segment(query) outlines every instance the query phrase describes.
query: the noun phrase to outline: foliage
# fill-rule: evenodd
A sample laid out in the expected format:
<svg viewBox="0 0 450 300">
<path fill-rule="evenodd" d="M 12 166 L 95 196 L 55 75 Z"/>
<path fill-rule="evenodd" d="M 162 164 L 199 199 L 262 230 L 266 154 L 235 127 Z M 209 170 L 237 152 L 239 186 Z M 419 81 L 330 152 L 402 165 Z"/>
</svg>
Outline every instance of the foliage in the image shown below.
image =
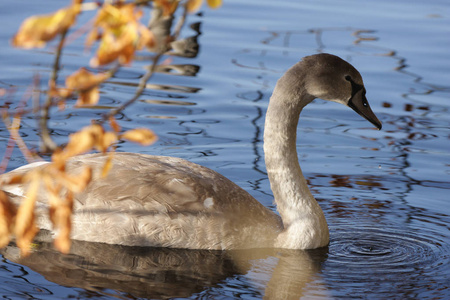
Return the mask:
<svg viewBox="0 0 450 300">
<path fill-rule="evenodd" d="M 176 40 L 187 13 L 195 12 L 202 6 L 203 0 L 162 0 L 125 2 L 127 1 L 106 1 L 102 4 L 96 3 L 85 3 L 81 0 L 73 0 L 69 6 L 47 15 L 33 16 L 25 20 L 18 31 L 12 39 L 13 46 L 30 49 L 45 47 L 47 43 L 59 37 L 52 73 L 49 79 L 45 103 L 39 107 L 39 128 L 41 136 L 41 152 L 51 153 L 51 162 L 43 167 L 30 169 L 30 171 L 16 175 L 2 177 L 0 183 L 0 247 L 5 247 L 13 236 L 24 255 L 28 254 L 33 240 L 38 230 L 36 223 L 36 203 L 39 195 L 44 191 L 49 208 L 49 218 L 58 234 L 55 240 L 55 246 L 66 254 L 70 249 L 71 216 L 73 209 L 74 195 L 84 190 L 91 180 L 93 170 L 87 165 L 80 174 L 69 174 L 66 167 L 67 161 L 72 157 L 95 150 L 104 153 L 107 157 L 101 175 L 106 176 L 111 167 L 114 154 L 114 145 L 120 140 L 126 140 L 150 146 L 158 138 L 150 129 L 138 128 L 123 132 L 114 117 L 137 99 L 142 93 L 160 58 L 171 50 L 171 43 Z M 99 101 L 101 84 L 107 82 L 121 66 L 131 64 L 137 51 L 147 49 L 155 54 L 153 62 L 137 87 L 135 95 L 122 105 L 105 114 L 102 119 L 70 135 L 66 147 L 61 147 L 56 145 L 51 138 L 47 124 L 50 114 L 50 108 L 56 106 L 60 109 L 64 109 L 67 102 L 77 95 L 76 107 L 96 105 Z M 86 46 L 91 47 L 96 46 L 96 52 L 90 61 L 90 69 L 101 67 L 103 71 L 94 73 L 83 67 L 65 78 L 65 87 L 57 85 L 60 58 L 66 42 L 66 35 L 72 31 L 79 15 L 89 9 L 94 9 L 98 11 L 90 25 L 91 29 L 83 34 Z M 178 29 L 166 39 L 158 39 L 150 27 L 141 23 L 141 19 L 150 4 L 152 10 L 160 10 L 162 18 L 173 17 L 177 9 L 181 8 L 183 12 Z M 2 109 L 2 118 L 10 133 L 9 152 L 16 144 L 29 162 L 41 160 L 39 156 L 28 148 L 19 133 L 21 118 L 28 112 L 23 109 L 17 109 L 12 115 L 8 110 Z M 18 208 L 10 196 L 3 188 L 9 185 L 21 185 L 27 188 Z M 221 6 L 221 0 L 207 0 L 208 5 L 212 8 Z M 105 130 L 104 122 L 109 122 L 110 131 Z M 1 90 L 0 97 L 5 95 L 7 91 Z M 4 163 L 8 159 L 5 153 Z"/>
</svg>

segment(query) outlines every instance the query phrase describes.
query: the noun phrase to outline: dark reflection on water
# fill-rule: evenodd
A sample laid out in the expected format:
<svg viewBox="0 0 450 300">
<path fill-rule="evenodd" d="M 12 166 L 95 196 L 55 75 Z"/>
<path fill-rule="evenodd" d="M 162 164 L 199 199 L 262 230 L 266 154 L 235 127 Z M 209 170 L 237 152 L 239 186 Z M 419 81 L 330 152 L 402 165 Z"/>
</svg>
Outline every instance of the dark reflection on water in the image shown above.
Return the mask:
<svg viewBox="0 0 450 300">
<path fill-rule="evenodd" d="M 42 275 L 48 280 L 62 286 L 83 288 L 79 296 L 88 295 L 91 299 L 107 295 L 125 299 L 133 299 L 137 297 L 165 299 L 169 298 L 198 296 L 205 297 L 214 295 L 221 286 L 227 284 L 227 292 L 220 291 L 222 297 L 229 293 L 235 297 L 247 296 L 258 297 L 265 295 L 270 299 L 288 299 L 302 297 L 304 289 L 315 281 L 321 269 L 322 262 L 327 258 L 327 248 L 311 251 L 261 249 L 255 250 L 218 251 L 131 247 L 74 241 L 70 255 L 63 255 L 53 249 L 52 244 L 42 241 L 35 246 L 36 250 L 28 257 L 20 258 L 18 247 L 12 244 L 0 252 L 11 262 L 3 264 L 3 269 L 11 273 L 17 267 L 13 262 L 23 265 Z M 28 285 L 33 287 L 31 291 L 21 290 L 25 294 L 35 297 L 41 297 L 52 292 L 30 281 Z M 31 280 L 25 274 L 14 280 L 14 285 Z M 8 288 L 1 287 L 0 291 L 4 296 L 9 297 Z M 252 273 L 247 280 L 243 275 Z"/>
</svg>

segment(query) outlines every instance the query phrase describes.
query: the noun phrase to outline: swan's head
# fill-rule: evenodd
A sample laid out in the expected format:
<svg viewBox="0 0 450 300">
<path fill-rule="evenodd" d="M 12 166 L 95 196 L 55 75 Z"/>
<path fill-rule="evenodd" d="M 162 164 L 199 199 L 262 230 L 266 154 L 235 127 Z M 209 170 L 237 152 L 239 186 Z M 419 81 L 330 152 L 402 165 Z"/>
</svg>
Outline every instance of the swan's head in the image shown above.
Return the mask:
<svg viewBox="0 0 450 300">
<path fill-rule="evenodd" d="M 373 113 L 365 96 L 366 92 L 361 75 L 352 65 L 338 57 L 330 54 L 318 54 L 305 57 L 299 64 L 303 72 L 307 73 L 304 84 L 307 93 L 315 98 L 320 98 L 324 100 L 337 102 L 348 106 L 369 121 L 379 129 L 383 126 L 374 113 Z"/>
</svg>

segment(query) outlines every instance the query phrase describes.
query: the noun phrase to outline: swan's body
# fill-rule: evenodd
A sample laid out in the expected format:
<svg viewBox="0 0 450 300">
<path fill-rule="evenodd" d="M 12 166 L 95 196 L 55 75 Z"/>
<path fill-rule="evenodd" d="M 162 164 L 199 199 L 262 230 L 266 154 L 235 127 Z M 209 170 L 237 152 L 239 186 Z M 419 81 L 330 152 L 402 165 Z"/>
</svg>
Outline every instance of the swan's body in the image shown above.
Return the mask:
<svg viewBox="0 0 450 300">
<path fill-rule="evenodd" d="M 281 217 L 262 205 L 245 191 L 215 171 L 178 158 L 122 153 L 115 154 L 113 167 L 106 178 L 101 179 L 98 173 L 105 158 L 98 154 L 77 156 L 68 162 L 68 171 L 75 172 L 86 164 L 97 170 L 94 178 L 85 191 L 76 196 L 72 232 L 72 239 L 137 246 L 155 246 L 196 249 L 212 249 L 275 248 L 307 249 L 325 246 L 329 243 L 329 232 L 323 212 L 309 190 L 299 165 L 296 149 L 296 128 L 301 110 L 316 97 L 347 104 L 381 129 L 381 124 L 368 106 L 361 76 L 351 65 L 333 55 L 320 54 L 307 57 L 292 67 L 278 82 L 271 98 L 266 117 L 264 149 L 267 169 L 278 210 Z M 21 197 L 21 187 L 14 186 L 10 188 L 5 186 L 4 190 Z M 18 172 L 25 172 L 34 166 L 26 166 L 3 175 L 0 180 Z M 39 217 L 40 228 L 51 229 L 46 218 Z"/>
</svg>

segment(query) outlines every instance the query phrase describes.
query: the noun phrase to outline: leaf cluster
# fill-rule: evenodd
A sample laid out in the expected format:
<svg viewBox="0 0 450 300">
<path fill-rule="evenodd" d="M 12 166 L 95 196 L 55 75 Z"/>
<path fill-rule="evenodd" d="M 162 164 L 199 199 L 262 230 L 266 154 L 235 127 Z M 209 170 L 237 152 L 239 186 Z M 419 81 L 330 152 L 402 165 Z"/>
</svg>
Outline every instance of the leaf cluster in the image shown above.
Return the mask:
<svg viewBox="0 0 450 300">
<path fill-rule="evenodd" d="M 41 150 L 51 154 L 51 161 L 39 167 L 31 168 L 26 172 L 14 172 L 2 175 L 0 179 L 0 247 L 5 247 L 13 236 L 24 255 L 30 253 L 33 239 L 38 231 L 36 207 L 44 194 L 49 208 L 48 215 L 57 235 L 54 246 L 66 254 L 70 249 L 71 218 L 74 205 L 74 196 L 84 190 L 92 179 L 93 170 L 87 165 L 79 174 L 72 174 L 67 171 L 67 163 L 72 157 L 95 150 L 107 155 L 101 174 L 106 177 L 112 166 L 114 154 L 114 145 L 120 140 L 126 140 L 146 145 L 154 143 L 158 137 L 148 128 L 137 128 L 123 132 L 114 116 L 131 104 L 141 95 L 157 64 L 159 58 L 170 50 L 170 43 L 176 40 L 179 30 L 165 39 L 157 39 L 151 28 L 141 22 L 145 9 L 160 10 L 162 18 L 173 17 L 177 9 L 181 7 L 185 13 L 196 12 L 201 6 L 204 0 L 162 0 L 125 2 L 127 1 L 111 1 L 103 3 L 85 3 L 81 0 L 73 0 L 69 6 L 46 15 L 33 16 L 26 19 L 12 39 L 12 46 L 29 49 L 45 47 L 49 42 L 59 38 L 52 73 L 49 79 L 45 103 L 37 108 L 41 141 Z M 68 101 L 77 96 L 75 107 L 95 106 L 100 100 L 100 87 L 114 75 L 121 66 L 132 64 L 137 51 L 145 50 L 152 51 L 157 48 L 152 64 L 138 86 L 135 95 L 123 105 L 105 114 L 102 120 L 96 122 L 71 134 L 65 147 L 58 146 L 53 141 L 47 124 L 50 117 L 50 108 L 56 106 L 60 109 L 64 109 Z M 93 8 L 97 11 L 96 16 L 87 24 L 90 30 L 80 34 L 85 36 L 85 43 L 88 48 L 96 47 L 95 54 L 90 60 L 90 68 L 82 67 L 65 78 L 65 86 L 58 86 L 57 81 L 61 55 L 67 42 L 67 34 L 72 31 L 80 14 Z M 22 116 L 29 112 L 23 109 L 17 109 L 12 115 L 8 110 L 2 109 L 2 117 L 10 133 L 8 148 L 10 153 L 16 144 L 30 163 L 41 158 L 28 148 L 20 136 L 19 131 Z M 9 187 L 23 187 L 25 193 L 21 196 L 15 196 L 7 192 Z M 215 8 L 221 5 L 221 0 L 207 0 L 208 6 Z M 8 157 L 6 153 L 0 168 L 6 168 Z M 111 130 L 107 131 L 102 124 L 107 121 Z M 0 90 L 0 98 L 6 94 L 5 90 Z M 101 71 L 91 72 L 101 67 Z"/>
</svg>

